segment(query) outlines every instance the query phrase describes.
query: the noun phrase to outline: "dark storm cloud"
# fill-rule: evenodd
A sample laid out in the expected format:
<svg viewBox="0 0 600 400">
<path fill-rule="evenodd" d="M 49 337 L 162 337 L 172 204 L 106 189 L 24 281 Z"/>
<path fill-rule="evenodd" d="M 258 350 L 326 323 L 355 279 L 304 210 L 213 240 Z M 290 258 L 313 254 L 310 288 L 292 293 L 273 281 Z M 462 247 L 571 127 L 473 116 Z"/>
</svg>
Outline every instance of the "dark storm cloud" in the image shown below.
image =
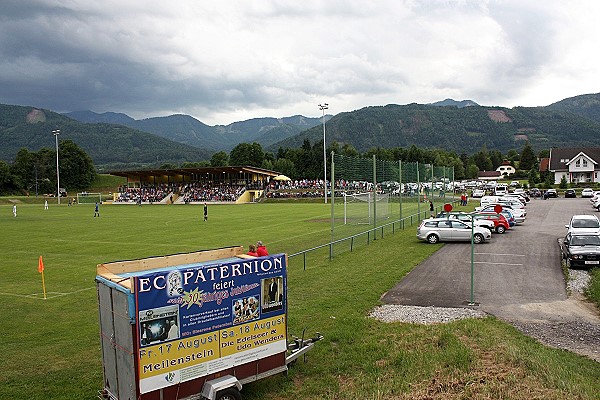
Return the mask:
<svg viewBox="0 0 600 400">
<path fill-rule="evenodd" d="M 448 97 L 473 99 L 481 104 L 506 105 L 540 105 L 569 96 L 597 91 L 596 64 L 588 47 L 600 39 L 595 26 L 600 7 L 592 3 L 583 8 L 561 2 L 514 1 L 387 1 L 374 3 L 334 0 L 325 3 L 318 1 L 207 2 L 187 0 L 161 2 L 105 0 L 101 1 L 4 1 L 0 10 L 0 103 L 30 105 L 61 111 L 88 110 L 125 112 L 136 118 L 180 112 L 190 114 L 207 123 L 226 123 L 259 116 L 318 115 L 317 103 L 328 101 L 333 114 L 370 105 L 436 101 Z"/>
</svg>

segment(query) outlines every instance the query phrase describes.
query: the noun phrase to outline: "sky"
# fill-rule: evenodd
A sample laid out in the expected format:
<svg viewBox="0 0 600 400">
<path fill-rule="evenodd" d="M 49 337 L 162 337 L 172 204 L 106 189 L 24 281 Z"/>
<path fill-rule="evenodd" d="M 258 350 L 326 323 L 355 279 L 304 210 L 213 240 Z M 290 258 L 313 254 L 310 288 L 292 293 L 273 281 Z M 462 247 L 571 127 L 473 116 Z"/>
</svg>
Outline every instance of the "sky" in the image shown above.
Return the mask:
<svg viewBox="0 0 600 400">
<path fill-rule="evenodd" d="M 469 99 L 486 106 L 544 106 L 569 97 L 600 92 L 600 2 L 596 0 L 508 0 L 504 1 L 450 0 L 275 0 L 162 0 L 3 0 L 0 9 L 0 103 L 38 107 L 60 112 L 87 110 L 98 112 L 121 112 L 138 119 L 184 113 L 212 126 L 261 117 L 322 116 L 319 104 L 328 103 L 327 114 L 336 114 L 371 106 L 417 103 L 424 104 L 451 98 L 457 100 Z"/>
</svg>

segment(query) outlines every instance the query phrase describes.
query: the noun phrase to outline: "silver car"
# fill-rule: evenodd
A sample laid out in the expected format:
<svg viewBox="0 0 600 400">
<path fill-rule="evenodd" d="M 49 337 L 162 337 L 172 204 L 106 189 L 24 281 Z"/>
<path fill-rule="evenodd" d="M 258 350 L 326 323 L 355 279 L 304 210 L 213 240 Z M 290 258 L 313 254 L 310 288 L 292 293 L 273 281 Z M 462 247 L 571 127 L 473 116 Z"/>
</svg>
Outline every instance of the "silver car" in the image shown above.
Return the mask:
<svg viewBox="0 0 600 400">
<path fill-rule="evenodd" d="M 471 225 L 459 220 L 444 218 L 432 218 L 423 220 L 417 229 L 417 238 L 433 244 L 439 241 L 471 241 L 471 235 L 472 229 Z M 477 244 L 482 243 L 486 240 L 491 239 L 491 233 L 488 229 L 477 226 L 473 227 L 473 242 Z"/>
</svg>

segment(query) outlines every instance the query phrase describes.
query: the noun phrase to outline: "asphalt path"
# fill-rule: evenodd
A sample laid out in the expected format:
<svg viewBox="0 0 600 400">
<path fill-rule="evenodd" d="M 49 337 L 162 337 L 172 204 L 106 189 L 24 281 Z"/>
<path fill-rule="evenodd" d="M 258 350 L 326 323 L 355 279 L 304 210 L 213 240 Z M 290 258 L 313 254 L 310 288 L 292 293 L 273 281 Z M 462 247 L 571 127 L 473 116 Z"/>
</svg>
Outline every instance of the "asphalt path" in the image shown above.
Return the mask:
<svg viewBox="0 0 600 400">
<path fill-rule="evenodd" d="M 503 319 L 545 319 L 544 314 L 549 313 L 555 317 L 561 314 L 560 306 L 548 309 L 547 304 L 559 305 L 568 298 L 564 276 L 561 269 L 560 256 L 557 239 L 566 235 L 565 225 L 573 214 L 594 214 L 588 199 L 569 199 L 560 198 L 544 200 L 532 199 L 527 206 L 527 217 L 524 223 L 511 228 L 503 234 L 495 233 L 490 241 L 473 247 L 473 262 L 471 258 L 471 243 L 448 243 L 412 271 L 398 284 L 382 297 L 383 303 L 422 306 L 457 307 L 473 306 Z M 566 317 L 576 311 L 568 307 L 564 311 Z"/>
</svg>

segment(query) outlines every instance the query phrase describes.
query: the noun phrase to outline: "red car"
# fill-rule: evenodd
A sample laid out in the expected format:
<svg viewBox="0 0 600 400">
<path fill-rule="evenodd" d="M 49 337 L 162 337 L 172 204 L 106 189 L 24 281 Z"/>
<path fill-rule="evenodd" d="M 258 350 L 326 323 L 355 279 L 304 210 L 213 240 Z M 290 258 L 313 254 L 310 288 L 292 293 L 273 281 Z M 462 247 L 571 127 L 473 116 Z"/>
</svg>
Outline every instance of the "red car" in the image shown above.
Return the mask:
<svg viewBox="0 0 600 400">
<path fill-rule="evenodd" d="M 504 233 L 510 226 L 505 216 L 501 214 L 496 214 L 492 212 L 481 212 L 476 214 L 483 216 L 480 218 L 485 218 L 494 222 L 495 231 L 500 234 Z"/>
</svg>

